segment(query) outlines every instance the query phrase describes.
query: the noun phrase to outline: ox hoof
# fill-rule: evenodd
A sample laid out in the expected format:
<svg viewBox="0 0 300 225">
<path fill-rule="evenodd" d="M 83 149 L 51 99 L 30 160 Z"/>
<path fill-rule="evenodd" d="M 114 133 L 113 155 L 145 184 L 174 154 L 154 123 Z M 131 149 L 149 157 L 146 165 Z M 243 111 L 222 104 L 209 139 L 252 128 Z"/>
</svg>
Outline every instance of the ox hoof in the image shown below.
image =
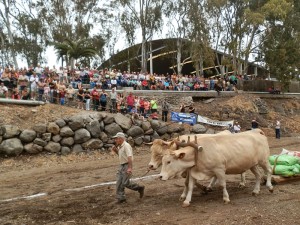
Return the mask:
<svg viewBox="0 0 300 225">
<path fill-rule="evenodd" d="M 180 196 L 179 201 L 184 201 L 185 200 L 185 196 Z"/>
<path fill-rule="evenodd" d="M 269 189 L 269 192 L 272 193 L 274 192 L 273 187 Z"/>
<path fill-rule="evenodd" d="M 182 205 L 183 208 L 187 207 L 191 206 L 190 205 L 189 201 L 184 201 Z"/>
<path fill-rule="evenodd" d="M 257 192 L 252 192 L 252 196 L 258 196 L 260 194 Z"/>
<path fill-rule="evenodd" d="M 229 204 L 230 202 L 230 200 L 229 199 L 225 199 L 223 200 L 225 205 Z"/>
</svg>

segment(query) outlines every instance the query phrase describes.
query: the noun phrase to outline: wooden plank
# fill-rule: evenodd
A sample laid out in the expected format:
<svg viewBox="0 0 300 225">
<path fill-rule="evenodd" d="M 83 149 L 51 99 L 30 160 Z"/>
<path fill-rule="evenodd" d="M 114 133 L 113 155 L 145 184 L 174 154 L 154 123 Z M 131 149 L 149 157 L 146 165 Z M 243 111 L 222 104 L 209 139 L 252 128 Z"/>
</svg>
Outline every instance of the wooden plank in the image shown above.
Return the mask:
<svg viewBox="0 0 300 225">
<path fill-rule="evenodd" d="M 285 177 L 278 175 L 272 175 L 272 179 L 271 180 L 273 184 L 280 184 L 289 183 L 295 181 L 300 181 L 300 175 L 296 175 L 291 177 Z M 266 183 L 266 176 L 264 176 L 264 180 Z"/>
</svg>

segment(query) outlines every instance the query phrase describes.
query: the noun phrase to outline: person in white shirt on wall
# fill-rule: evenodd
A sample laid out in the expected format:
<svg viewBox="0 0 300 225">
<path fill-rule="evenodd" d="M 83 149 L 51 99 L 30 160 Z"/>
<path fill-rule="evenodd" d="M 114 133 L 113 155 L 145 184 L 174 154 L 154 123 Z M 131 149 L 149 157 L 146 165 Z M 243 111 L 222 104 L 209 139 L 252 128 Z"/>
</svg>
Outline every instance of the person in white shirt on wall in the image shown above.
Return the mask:
<svg viewBox="0 0 300 225">
<path fill-rule="evenodd" d="M 281 124 L 279 119 L 278 118 L 276 122 L 275 131 L 276 139 L 280 139 L 280 128 Z"/>
</svg>

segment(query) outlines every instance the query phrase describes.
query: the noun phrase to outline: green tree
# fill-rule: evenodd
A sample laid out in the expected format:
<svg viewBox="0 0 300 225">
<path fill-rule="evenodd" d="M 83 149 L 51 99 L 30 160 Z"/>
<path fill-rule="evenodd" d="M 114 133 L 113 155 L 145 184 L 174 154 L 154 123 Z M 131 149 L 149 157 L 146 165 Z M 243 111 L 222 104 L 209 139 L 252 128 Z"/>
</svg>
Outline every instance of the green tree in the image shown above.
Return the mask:
<svg viewBox="0 0 300 225">
<path fill-rule="evenodd" d="M 270 0 L 265 6 L 264 8 L 267 20 L 267 31 L 263 38 L 263 44 L 261 50 L 264 56 L 263 59 L 269 69 L 271 75 L 275 76 L 281 83 L 284 91 L 288 91 L 288 86 L 290 81 L 295 78 L 299 78 L 300 60 L 300 24 L 299 26 L 300 13 L 299 6 L 292 1 L 286 0 Z"/>
<path fill-rule="evenodd" d="M 141 72 L 147 72 L 147 41 L 152 39 L 154 33 L 160 29 L 162 20 L 162 12 L 161 10 L 164 4 L 164 0 L 137 0 L 139 1 L 131 0 L 113 0 L 111 5 L 113 9 L 120 6 L 123 10 L 120 12 L 119 17 L 121 18 L 123 29 L 125 28 L 126 34 L 132 34 L 134 30 L 140 29 L 141 31 L 142 42 L 141 47 Z"/>
<path fill-rule="evenodd" d="M 69 65 L 73 68 L 77 60 L 88 59 L 92 58 L 96 56 L 98 52 L 95 49 L 91 44 L 91 41 L 86 39 L 75 42 L 69 39 L 65 39 L 65 41 L 61 43 L 53 43 L 53 45 L 56 51 L 58 58 L 62 58 L 65 56 L 68 65 Z"/>
</svg>

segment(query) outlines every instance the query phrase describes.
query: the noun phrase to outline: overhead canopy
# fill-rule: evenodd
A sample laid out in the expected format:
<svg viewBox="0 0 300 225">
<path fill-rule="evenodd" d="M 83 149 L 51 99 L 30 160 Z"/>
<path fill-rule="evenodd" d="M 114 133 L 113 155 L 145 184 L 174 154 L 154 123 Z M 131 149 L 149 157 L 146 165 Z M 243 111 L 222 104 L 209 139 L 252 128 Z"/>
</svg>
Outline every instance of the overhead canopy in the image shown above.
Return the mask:
<svg viewBox="0 0 300 225">
<path fill-rule="evenodd" d="M 177 50 L 176 43 L 177 39 L 160 39 L 151 41 L 152 49 L 153 72 L 159 74 L 170 74 L 177 73 Z M 129 68 L 131 72 L 138 72 L 142 69 L 140 68 L 141 52 L 141 43 L 140 43 L 123 50 L 113 55 L 99 67 L 103 69 L 106 68 L 110 68 L 119 70 L 124 71 L 128 71 Z M 187 75 L 195 73 L 194 63 L 191 59 L 188 51 L 184 50 L 182 53 L 182 74 L 187 74 Z M 207 77 L 220 74 L 220 69 L 218 66 L 208 65 L 204 59 L 204 76 Z M 254 69 L 257 65 L 249 62 L 248 71 L 251 74 L 255 74 Z M 148 49 L 148 64 L 147 66 L 149 72 L 150 70 L 150 42 L 147 43 Z M 266 75 L 266 70 L 262 67 L 258 67 L 257 72 L 260 75 Z M 185 40 L 183 49 L 189 49 L 188 42 L 189 41 Z M 223 55 L 220 51 L 216 55 L 221 59 Z M 215 60 L 215 65 L 217 65 L 217 60 Z M 226 57 L 230 57 L 228 54 Z"/>
</svg>

